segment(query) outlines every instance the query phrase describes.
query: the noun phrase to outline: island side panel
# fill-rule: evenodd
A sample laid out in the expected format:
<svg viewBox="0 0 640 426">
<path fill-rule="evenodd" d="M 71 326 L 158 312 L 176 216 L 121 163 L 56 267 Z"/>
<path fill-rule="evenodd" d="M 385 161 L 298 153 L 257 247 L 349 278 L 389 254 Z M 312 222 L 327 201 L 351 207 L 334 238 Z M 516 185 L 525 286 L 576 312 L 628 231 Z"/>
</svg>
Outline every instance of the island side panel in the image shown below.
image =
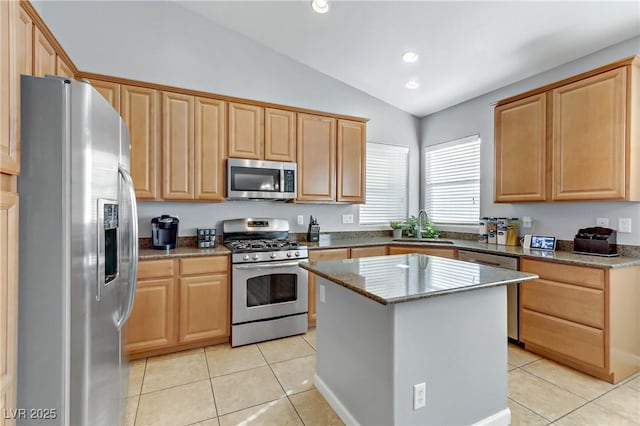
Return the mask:
<svg viewBox="0 0 640 426">
<path fill-rule="evenodd" d="M 317 342 L 316 367 L 316 376 L 322 383 L 315 383 L 319 390 L 347 424 L 353 419 L 357 424 L 368 425 L 376 424 L 383 425 L 393 425 L 393 376 L 393 325 L 391 308 L 380 304 L 318 276 L 316 291 L 317 309 L 316 338 Z M 342 407 L 346 408 L 351 418 L 343 416 L 341 407 L 335 405 L 334 396 Z M 320 293 L 321 286 L 325 287 L 325 302 L 321 302 Z M 326 394 L 327 388 L 333 395 Z"/>
<path fill-rule="evenodd" d="M 507 327 L 506 286 L 494 287 L 439 296 L 394 305 L 394 345 L 395 350 L 394 367 L 394 425 L 415 425 L 474 424 L 495 415 L 498 420 L 497 424 L 509 424 L 510 414 L 507 410 Z M 413 384 L 426 382 L 426 407 L 413 411 Z"/>
</svg>

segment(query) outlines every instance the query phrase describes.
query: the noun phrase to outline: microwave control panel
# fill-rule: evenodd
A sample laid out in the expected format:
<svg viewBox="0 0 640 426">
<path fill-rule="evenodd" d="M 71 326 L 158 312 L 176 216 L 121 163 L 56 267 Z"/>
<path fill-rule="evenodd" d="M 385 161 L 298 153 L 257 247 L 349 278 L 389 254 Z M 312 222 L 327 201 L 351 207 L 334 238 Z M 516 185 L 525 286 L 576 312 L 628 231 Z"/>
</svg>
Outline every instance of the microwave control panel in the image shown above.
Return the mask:
<svg viewBox="0 0 640 426">
<path fill-rule="evenodd" d="M 295 192 L 295 171 L 293 170 L 284 170 L 284 188 L 283 192 Z"/>
</svg>

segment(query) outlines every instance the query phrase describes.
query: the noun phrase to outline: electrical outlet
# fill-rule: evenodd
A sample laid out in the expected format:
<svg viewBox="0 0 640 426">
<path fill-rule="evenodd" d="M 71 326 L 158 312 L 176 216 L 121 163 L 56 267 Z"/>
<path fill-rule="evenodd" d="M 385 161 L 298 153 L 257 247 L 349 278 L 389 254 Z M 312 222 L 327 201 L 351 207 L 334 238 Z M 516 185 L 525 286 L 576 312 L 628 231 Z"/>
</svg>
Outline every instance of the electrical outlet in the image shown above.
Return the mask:
<svg viewBox="0 0 640 426">
<path fill-rule="evenodd" d="M 603 218 L 599 217 L 597 218 L 596 219 L 596 226 L 603 227 L 609 227 L 609 218 Z"/>
<path fill-rule="evenodd" d="M 630 218 L 619 218 L 618 221 L 618 232 L 623 233 L 631 233 L 632 231 L 632 219 Z"/>
<path fill-rule="evenodd" d="M 304 216 L 302 215 L 298 215 L 297 217 L 297 221 L 298 225 L 303 225 L 304 223 Z"/>
<path fill-rule="evenodd" d="M 422 382 L 413 386 L 413 409 L 415 410 L 426 407 L 426 386 L 425 382 Z"/>
<path fill-rule="evenodd" d="M 353 214 L 343 214 L 342 217 L 342 224 L 353 224 Z"/>
<path fill-rule="evenodd" d="M 323 285 L 319 285 L 319 300 L 321 303 L 325 303 L 325 286 Z"/>
</svg>

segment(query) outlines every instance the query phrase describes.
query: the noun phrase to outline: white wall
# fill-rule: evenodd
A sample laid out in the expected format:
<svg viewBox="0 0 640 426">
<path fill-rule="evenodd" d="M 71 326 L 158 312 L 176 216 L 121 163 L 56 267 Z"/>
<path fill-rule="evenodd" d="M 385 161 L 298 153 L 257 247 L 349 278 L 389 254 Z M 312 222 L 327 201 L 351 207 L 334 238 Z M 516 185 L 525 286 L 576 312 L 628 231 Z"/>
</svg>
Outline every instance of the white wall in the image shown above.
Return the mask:
<svg viewBox="0 0 640 426">
<path fill-rule="evenodd" d="M 481 150 L 481 216 L 513 216 L 517 217 L 530 216 L 535 220 L 535 234 L 553 235 L 565 240 L 572 240 L 578 228 L 595 226 L 596 217 L 606 217 L 610 219 L 610 226 L 615 229 L 619 218 L 632 218 L 632 233 L 618 234 L 618 243 L 625 244 L 640 245 L 640 203 L 622 202 L 586 202 L 497 204 L 493 202 L 494 190 L 494 105 L 497 101 L 552 82 L 640 53 L 640 38 L 636 37 L 569 63 L 431 115 L 422 118 L 420 128 L 421 147 L 424 147 L 465 136 L 479 133 L 482 139 Z"/>
<path fill-rule="evenodd" d="M 410 185 L 409 212 L 417 212 L 419 191 L 418 119 L 377 99 L 262 46 L 237 33 L 229 31 L 206 20 L 174 3 L 163 2 L 33 2 L 36 8 L 80 70 L 288 105 L 370 118 L 367 128 L 367 140 L 410 147 Z M 266 202 L 188 203 L 163 203 L 141 202 L 139 206 L 141 236 L 150 235 L 150 218 L 163 213 L 180 215 L 181 221 L 180 235 L 193 235 L 197 226 L 212 225 L 222 219 L 252 216 L 273 216 L 291 219 L 300 214 L 305 215 L 305 225 L 310 213 L 318 217 L 322 231 L 357 229 L 357 225 L 341 225 L 340 220 L 343 213 L 355 214 L 354 222 L 358 224 L 358 207 L 346 205 L 297 205 Z M 293 231 L 300 232 L 306 230 L 306 226 L 294 226 Z"/>
</svg>

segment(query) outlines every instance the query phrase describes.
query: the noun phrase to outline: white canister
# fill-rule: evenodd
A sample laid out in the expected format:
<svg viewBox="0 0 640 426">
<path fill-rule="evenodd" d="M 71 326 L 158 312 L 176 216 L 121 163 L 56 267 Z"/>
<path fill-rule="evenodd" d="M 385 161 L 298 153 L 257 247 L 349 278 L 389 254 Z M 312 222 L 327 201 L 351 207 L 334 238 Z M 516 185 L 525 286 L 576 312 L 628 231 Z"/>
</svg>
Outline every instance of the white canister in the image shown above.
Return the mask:
<svg viewBox="0 0 640 426">
<path fill-rule="evenodd" d="M 488 234 L 488 243 L 492 244 L 496 244 L 497 242 L 497 233 L 493 231 L 489 231 Z"/>
<path fill-rule="evenodd" d="M 507 230 L 498 230 L 497 235 L 497 244 L 500 245 L 506 245 L 507 241 Z"/>
</svg>

